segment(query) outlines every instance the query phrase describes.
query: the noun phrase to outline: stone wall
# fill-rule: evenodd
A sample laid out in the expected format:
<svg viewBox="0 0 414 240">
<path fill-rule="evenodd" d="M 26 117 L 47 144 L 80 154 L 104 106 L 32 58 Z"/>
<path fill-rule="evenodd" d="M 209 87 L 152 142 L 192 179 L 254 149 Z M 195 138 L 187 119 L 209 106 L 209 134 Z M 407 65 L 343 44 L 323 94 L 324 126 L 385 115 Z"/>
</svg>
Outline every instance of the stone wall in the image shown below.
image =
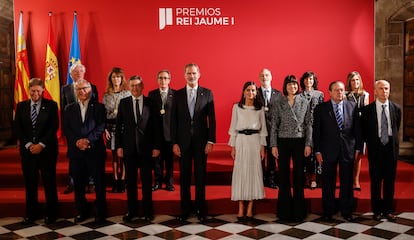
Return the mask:
<svg viewBox="0 0 414 240">
<path fill-rule="evenodd" d="M 414 18 L 414 1 L 410 0 L 376 0 L 375 3 L 375 79 L 385 79 L 391 82 L 391 100 L 397 103 L 402 107 L 403 105 L 403 93 L 404 71 L 404 22 L 413 18 Z M 414 156 L 414 147 L 412 142 L 402 142 L 400 152 L 401 155 L 410 155 Z"/>
</svg>

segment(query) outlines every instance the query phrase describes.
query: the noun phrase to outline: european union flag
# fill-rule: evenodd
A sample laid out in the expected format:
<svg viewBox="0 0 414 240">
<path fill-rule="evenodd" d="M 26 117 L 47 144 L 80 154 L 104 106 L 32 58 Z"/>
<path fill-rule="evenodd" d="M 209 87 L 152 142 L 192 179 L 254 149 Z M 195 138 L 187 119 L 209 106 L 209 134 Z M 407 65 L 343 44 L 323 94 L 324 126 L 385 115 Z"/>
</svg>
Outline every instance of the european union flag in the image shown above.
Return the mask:
<svg viewBox="0 0 414 240">
<path fill-rule="evenodd" d="M 72 77 L 70 75 L 70 69 L 72 65 L 76 63 L 80 63 L 81 61 L 80 45 L 79 42 L 78 29 L 76 17 L 77 13 L 75 11 L 74 16 L 74 22 L 73 26 L 71 43 L 70 50 L 68 65 L 67 82 L 67 84 L 71 84 L 73 81 Z"/>
</svg>

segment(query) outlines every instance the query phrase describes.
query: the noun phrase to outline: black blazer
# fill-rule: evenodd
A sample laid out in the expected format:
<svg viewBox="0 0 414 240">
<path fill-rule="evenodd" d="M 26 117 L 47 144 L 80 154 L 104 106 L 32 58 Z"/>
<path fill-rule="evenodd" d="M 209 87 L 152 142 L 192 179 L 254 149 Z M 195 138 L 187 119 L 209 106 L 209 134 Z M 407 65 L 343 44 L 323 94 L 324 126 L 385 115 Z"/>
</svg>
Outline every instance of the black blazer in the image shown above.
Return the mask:
<svg viewBox="0 0 414 240">
<path fill-rule="evenodd" d="M 362 141 L 360 120 L 354 103 L 343 99 L 343 129 L 340 130 L 337 123 L 333 107 L 331 100 L 329 100 L 316 106 L 314 113 L 313 132 L 313 140 L 314 152 L 321 152 L 324 159 L 329 159 L 336 158 L 342 148 L 345 159 L 354 159 L 354 155 L 356 150 L 362 151 L 363 146 Z"/>
<path fill-rule="evenodd" d="M 68 148 L 67 153 L 69 158 L 83 158 L 85 153 L 98 159 L 105 158 L 106 152 L 103 138 L 103 134 L 105 129 L 106 111 L 104 105 L 97 102 L 89 101 L 88 108 L 85 115 L 85 121 L 82 123 L 81 113 L 79 103 L 74 102 L 65 107 L 64 112 L 62 130 L 66 137 Z M 79 150 L 76 146 L 76 141 L 81 138 L 86 138 L 89 140 L 91 148 L 84 151 Z"/>
<path fill-rule="evenodd" d="M 19 141 L 19 150 L 22 157 L 28 157 L 31 152 L 24 147 L 28 142 L 37 143 L 41 142 L 47 146 L 42 152 L 42 154 L 50 154 L 58 156 L 58 142 L 56 134 L 59 128 L 58 111 L 57 102 L 48 99 L 42 98 L 40 109 L 36 123 L 35 128 L 32 128 L 31 113 L 31 100 L 22 101 L 17 104 L 14 125 L 16 134 Z"/>
<path fill-rule="evenodd" d="M 161 141 L 161 137 L 160 120 L 157 109 L 154 103 L 150 98 L 143 96 L 143 106 L 140 123 L 138 125 L 135 121 L 133 106 L 133 97 L 129 96 L 120 100 L 117 117 L 115 137 L 115 143 L 116 149 L 123 148 L 124 156 L 134 156 L 138 151 L 142 154 L 151 156 L 153 149 L 160 149 Z M 137 138 L 140 145 L 137 146 Z"/>
<path fill-rule="evenodd" d="M 272 87 L 271 92 L 270 100 L 267 106 L 268 107 L 268 111 L 265 112 L 266 124 L 268 131 L 270 131 L 272 124 L 272 113 L 270 112 L 274 111 L 276 105 L 282 96 L 281 92 L 273 88 Z M 257 94 L 264 106 L 265 103 L 263 89 L 261 86 L 259 89 L 258 87 L 258 94 Z M 270 137 L 270 134 L 269 133 L 268 138 Z"/>
<path fill-rule="evenodd" d="M 158 89 L 153 90 L 149 92 L 148 96 L 156 105 L 158 112 L 160 119 L 161 117 L 162 125 L 162 130 L 163 136 L 165 141 L 171 141 L 171 115 L 174 95 L 176 91 L 170 88 L 169 88 L 167 93 L 167 97 L 166 102 L 164 107 L 165 113 L 166 114 L 161 114 L 162 104 L 162 100 L 160 90 Z"/>
<path fill-rule="evenodd" d="M 193 120 L 191 118 L 188 107 L 186 87 L 176 91 L 173 106 L 171 127 L 171 136 L 172 144 L 179 144 L 181 151 L 188 149 L 193 138 L 197 139 L 197 142 L 193 142 L 200 147 L 204 148 L 208 141 L 215 143 L 216 141 L 216 126 L 213 95 L 211 90 L 198 86 L 197 91 L 196 103 L 194 113 Z"/>
<path fill-rule="evenodd" d="M 61 102 L 62 110 L 64 110 L 66 106 L 74 102 L 75 102 L 74 84 L 75 83 L 71 83 L 71 84 L 64 85 L 61 90 Z M 97 89 L 95 85 L 91 84 L 92 90 L 91 97 L 91 101 L 94 102 L 98 102 L 98 94 Z"/>
<path fill-rule="evenodd" d="M 377 149 L 383 145 L 380 142 L 378 132 L 378 125 L 377 116 L 376 105 L 375 101 L 370 104 L 362 108 L 362 116 L 363 135 L 365 142 L 366 140 L 368 151 L 368 158 L 377 158 L 377 154 L 381 152 Z M 393 154 L 395 162 L 398 158 L 399 152 L 399 130 L 401 122 L 401 110 L 399 105 L 389 101 L 389 111 L 390 115 L 392 132 L 393 144 Z"/>
</svg>

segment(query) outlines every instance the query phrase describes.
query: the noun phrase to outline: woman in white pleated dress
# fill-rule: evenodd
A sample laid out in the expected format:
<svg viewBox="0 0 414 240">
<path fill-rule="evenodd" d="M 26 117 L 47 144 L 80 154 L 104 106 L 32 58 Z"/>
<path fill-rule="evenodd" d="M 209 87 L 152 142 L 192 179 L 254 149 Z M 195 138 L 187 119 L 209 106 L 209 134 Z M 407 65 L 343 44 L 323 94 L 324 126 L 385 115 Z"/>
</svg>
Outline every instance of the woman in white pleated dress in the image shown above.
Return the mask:
<svg viewBox="0 0 414 240">
<path fill-rule="evenodd" d="M 257 85 L 253 82 L 246 82 L 243 87 L 242 96 L 239 103 L 233 105 L 231 123 L 229 131 L 230 139 L 229 144 L 232 148 L 231 155 L 234 160 L 234 165 L 232 177 L 232 181 L 231 200 L 239 202 L 239 208 L 237 216 L 239 221 L 246 220 L 251 220 L 253 217 L 253 201 L 265 198 L 264 190 L 261 161 L 264 158 L 267 132 L 263 105 L 259 98 L 256 98 L 257 92 Z M 245 213 L 245 201 L 247 201 L 247 208 Z"/>
</svg>

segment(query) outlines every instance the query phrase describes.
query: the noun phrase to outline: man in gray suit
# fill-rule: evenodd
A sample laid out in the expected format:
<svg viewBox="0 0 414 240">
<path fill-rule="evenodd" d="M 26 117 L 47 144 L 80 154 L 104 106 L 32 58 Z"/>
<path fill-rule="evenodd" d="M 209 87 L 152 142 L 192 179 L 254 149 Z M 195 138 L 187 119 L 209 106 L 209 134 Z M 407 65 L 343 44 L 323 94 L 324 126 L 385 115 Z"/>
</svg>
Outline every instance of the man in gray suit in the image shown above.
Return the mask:
<svg viewBox="0 0 414 240">
<path fill-rule="evenodd" d="M 344 83 L 339 81 L 330 82 L 329 89 L 330 100 L 316 106 L 314 113 L 313 134 L 313 141 L 315 156 L 317 160 L 323 167 L 322 178 L 323 182 L 322 189 L 322 201 L 325 221 L 332 221 L 332 215 L 336 214 L 335 200 L 335 193 L 337 174 L 337 168 L 339 164 L 340 185 L 339 204 L 339 209 L 343 218 L 347 221 L 352 221 L 353 193 L 353 171 L 354 161 L 362 151 L 360 123 L 354 102 L 344 100 L 345 92 Z"/>
</svg>

